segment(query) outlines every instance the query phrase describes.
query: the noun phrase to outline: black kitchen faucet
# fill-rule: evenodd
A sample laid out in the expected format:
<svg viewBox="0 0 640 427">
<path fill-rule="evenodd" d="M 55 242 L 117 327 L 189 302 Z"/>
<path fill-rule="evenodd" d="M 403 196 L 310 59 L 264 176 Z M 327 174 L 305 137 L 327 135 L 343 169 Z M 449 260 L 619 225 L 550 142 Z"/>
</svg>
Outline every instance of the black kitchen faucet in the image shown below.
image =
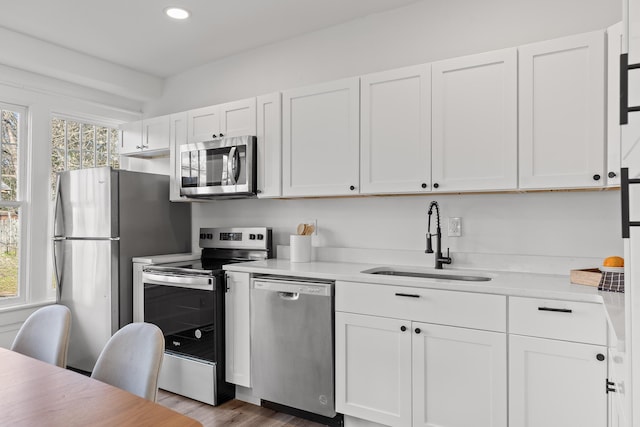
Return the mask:
<svg viewBox="0 0 640 427">
<path fill-rule="evenodd" d="M 428 215 L 428 225 L 426 237 L 426 248 L 425 253 L 434 253 L 432 246 L 432 238 L 434 235 L 430 233 L 431 223 L 431 217 L 434 206 L 436 210 L 436 230 L 437 244 L 435 256 L 435 269 L 443 269 L 443 264 L 452 264 L 452 259 L 449 255 L 449 248 L 447 248 L 447 256 L 443 257 L 441 246 L 442 234 L 440 224 L 440 215 L 438 203 L 436 201 L 432 201 L 429 206 Z"/>
</svg>

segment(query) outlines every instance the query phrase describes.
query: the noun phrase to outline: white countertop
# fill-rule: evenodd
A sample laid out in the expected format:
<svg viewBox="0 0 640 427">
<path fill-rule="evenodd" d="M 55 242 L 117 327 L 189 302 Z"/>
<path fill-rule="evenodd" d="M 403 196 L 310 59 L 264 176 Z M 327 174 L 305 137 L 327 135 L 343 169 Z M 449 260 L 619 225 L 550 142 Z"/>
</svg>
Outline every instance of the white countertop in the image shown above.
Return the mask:
<svg viewBox="0 0 640 427">
<path fill-rule="evenodd" d="M 426 268 L 373 264 L 334 262 L 318 262 L 292 263 L 287 259 L 270 259 L 268 260 L 237 263 L 224 266 L 224 270 L 261 274 L 280 275 L 318 279 L 348 281 L 414 287 L 441 289 L 454 291 L 473 292 L 537 298 L 597 303 L 604 305 L 610 323 L 616 335 L 618 348 L 624 344 L 624 294 L 600 291 L 596 287 L 571 284 L 569 276 L 493 271 L 483 271 L 455 269 L 436 270 L 432 268 Z M 477 282 L 381 275 L 362 273 L 362 271 L 381 267 L 386 267 L 396 270 L 427 273 L 468 275 L 490 277 L 490 281 Z"/>
</svg>

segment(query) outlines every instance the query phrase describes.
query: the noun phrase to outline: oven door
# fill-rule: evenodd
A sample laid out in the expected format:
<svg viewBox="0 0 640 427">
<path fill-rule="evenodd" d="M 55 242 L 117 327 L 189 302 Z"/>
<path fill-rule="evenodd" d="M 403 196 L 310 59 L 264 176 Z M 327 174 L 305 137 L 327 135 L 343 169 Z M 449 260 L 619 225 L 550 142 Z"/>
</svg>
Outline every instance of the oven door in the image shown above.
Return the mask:
<svg viewBox="0 0 640 427">
<path fill-rule="evenodd" d="M 254 195 L 256 186 L 255 151 L 256 140 L 255 136 L 245 136 L 241 137 L 233 137 L 193 144 L 186 144 L 181 147 L 181 159 L 180 194 L 185 196 L 196 197 Z"/>
<path fill-rule="evenodd" d="M 144 321 L 158 326 L 163 332 L 165 339 L 165 351 L 178 355 L 212 362 L 216 362 L 216 351 L 217 335 L 222 332 L 217 329 L 221 326 L 215 322 L 218 315 L 218 277 L 210 277 L 168 274 L 143 271 L 142 275 L 144 298 Z"/>
</svg>

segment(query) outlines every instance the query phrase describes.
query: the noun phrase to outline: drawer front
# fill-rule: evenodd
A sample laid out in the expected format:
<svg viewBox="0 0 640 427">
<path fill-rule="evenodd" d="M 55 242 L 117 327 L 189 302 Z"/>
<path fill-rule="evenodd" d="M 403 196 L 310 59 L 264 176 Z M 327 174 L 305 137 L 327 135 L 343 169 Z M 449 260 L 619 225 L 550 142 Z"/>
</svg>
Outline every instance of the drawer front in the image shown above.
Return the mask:
<svg viewBox="0 0 640 427">
<path fill-rule="evenodd" d="M 472 328 L 502 332 L 506 332 L 506 296 L 408 287 L 350 282 L 336 282 L 336 295 L 335 306 L 337 311 L 403 319 L 414 321 Z"/>
<path fill-rule="evenodd" d="M 602 304 L 519 297 L 509 297 L 509 333 L 523 335 L 587 343 L 606 345 L 606 332 L 607 322 Z"/>
</svg>

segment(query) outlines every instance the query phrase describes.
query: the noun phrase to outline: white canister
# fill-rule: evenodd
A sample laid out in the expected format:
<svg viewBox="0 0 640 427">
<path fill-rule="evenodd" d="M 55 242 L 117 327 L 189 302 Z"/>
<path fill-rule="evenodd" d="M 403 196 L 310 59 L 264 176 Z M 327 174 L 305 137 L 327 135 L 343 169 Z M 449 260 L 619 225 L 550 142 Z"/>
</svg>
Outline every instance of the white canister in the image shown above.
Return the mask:
<svg viewBox="0 0 640 427">
<path fill-rule="evenodd" d="M 290 262 L 307 262 L 311 261 L 311 235 L 290 235 Z"/>
</svg>

